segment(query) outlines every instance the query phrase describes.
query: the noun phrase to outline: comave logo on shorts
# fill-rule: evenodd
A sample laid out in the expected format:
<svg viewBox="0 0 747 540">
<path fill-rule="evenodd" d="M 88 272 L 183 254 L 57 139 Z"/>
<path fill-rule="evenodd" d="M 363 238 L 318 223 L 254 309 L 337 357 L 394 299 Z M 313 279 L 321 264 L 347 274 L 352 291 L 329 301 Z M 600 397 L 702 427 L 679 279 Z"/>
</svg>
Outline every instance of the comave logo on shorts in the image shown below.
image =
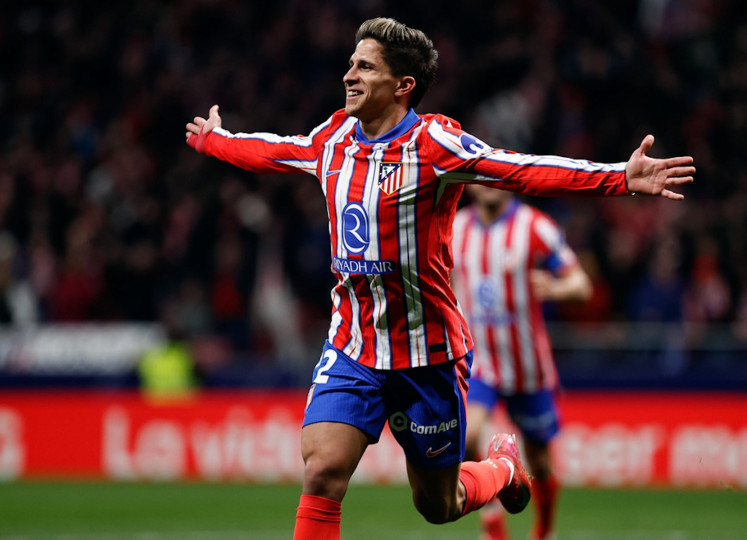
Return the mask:
<svg viewBox="0 0 747 540">
<path fill-rule="evenodd" d="M 389 419 L 390 428 L 394 431 L 400 432 L 408 429 L 413 433 L 423 435 L 442 433 L 458 427 L 458 419 L 456 418 L 436 424 L 428 425 L 421 425 L 411 420 L 403 412 L 399 411 L 392 414 Z"/>
</svg>

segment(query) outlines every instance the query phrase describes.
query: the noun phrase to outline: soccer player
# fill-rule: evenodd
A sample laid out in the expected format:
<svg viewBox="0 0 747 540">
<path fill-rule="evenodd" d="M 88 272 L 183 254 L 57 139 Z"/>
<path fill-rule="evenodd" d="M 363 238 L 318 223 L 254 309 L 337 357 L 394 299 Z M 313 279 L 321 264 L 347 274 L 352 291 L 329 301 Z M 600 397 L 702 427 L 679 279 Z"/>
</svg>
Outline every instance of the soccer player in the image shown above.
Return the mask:
<svg viewBox="0 0 747 540">
<path fill-rule="evenodd" d="M 591 297 L 592 285 L 556 223 L 547 215 L 515 198 L 511 192 L 471 183 L 466 189 L 473 203 L 458 211 L 454 221 L 452 285 L 464 311 L 475 345 L 473 370 L 468 397 L 466 455 L 468 459 L 475 459 L 479 453 L 478 445 L 481 433 L 495 407 L 505 402 L 509 415 L 523 436 L 526 463 L 532 478 L 532 498 L 536 510 L 532 538 L 538 540 L 553 538 L 555 512 L 559 485 L 551 470 L 549 444 L 558 432 L 559 420 L 554 396 L 558 388 L 558 377 L 542 312 L 543 301 L 582 301 Z M 481 520 L 484 540 L 503 540 L 508 538 L 503 509 L 495 502 L 483 507 Z"/>
<path fill-rule="evenodd" d="M 430 523 L 447 523 L 479 508 L 497 496 L 510 512 L 520 512 L 528 503 L 531 489 L 513 438 L 502 433 L 494 437 L 484 462 L 463 462 L 466 421 L 465 399 L 471 362 L 472 340 L 450 284 L 452 222 L 465 181 L 531 194 L 623 195 L 636 192 L 684 198 L 670 189 L 692 181 L 692 157 L 654 159 L 646 155 L 654 140 L 648 135 L 627 163 L 601 164 L 550 156 L 525 155 L 492 148 L 462 130 L 457 122 L 439 114 L 418 115 L 414 111 L 435 76 L 438 55 L 427 35 L 391 19 L 378 18 L 365 21 L 356 32 L 356 45 L 343 80 L 346 105 L 305 136 L 283 136 L 267 133 L 231 133 L 222 128 L 217 104 L 211 107 L 207 118 L 197 117 L 187 124 L 187 143 L 198 151 L 258 173 L 309 173 L 317 178 L 326 199 L 330 228 L 332 271 L 338 281 L 332 291 L 332 313 L 328 337 L 312 377 L 302 429 L 303 486 L 295 524 L 294 539 L 337 539 L 340 533 L 341 506 L 349 481 L 368 445 L 376 443 L 386 421 L 404 452 L 415 507 Z"/>
</svg>

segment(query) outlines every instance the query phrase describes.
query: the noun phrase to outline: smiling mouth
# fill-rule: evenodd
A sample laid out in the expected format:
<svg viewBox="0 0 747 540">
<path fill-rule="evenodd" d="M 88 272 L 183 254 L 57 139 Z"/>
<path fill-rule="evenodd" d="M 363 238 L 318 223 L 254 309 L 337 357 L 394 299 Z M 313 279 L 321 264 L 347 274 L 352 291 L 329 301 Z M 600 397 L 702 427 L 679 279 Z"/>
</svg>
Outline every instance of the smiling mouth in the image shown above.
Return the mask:
<svg viewBox="0 0 747 540">
<path fill-rule="evenodd" d="M 362 95 L 362 93 L 361 91 L 353 90 L 348 90 L 346 94 L 348 98 L 356 97 Z"/>
</svg>

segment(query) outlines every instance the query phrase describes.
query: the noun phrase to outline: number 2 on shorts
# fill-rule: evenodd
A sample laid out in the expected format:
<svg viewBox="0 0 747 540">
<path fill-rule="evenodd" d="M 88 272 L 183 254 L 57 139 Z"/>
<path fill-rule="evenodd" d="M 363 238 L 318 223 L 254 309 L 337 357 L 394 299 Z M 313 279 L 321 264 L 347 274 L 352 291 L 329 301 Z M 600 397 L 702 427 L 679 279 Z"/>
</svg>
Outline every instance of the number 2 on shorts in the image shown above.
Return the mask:
<svg viewBox="0 0 747 540">
<path fill-rule="evenodd" d="M 332 350 L 327 350 L 322 357 L 317 365 L 320 366 L 317 372 L 317 374 L 313 381 L 315 383 L 323 384 L 328 382 L 330 376 L 324 373 L 329 370 L 333 366 L 337 359 L 337 355 L 336 351 Z"/>
</svg>

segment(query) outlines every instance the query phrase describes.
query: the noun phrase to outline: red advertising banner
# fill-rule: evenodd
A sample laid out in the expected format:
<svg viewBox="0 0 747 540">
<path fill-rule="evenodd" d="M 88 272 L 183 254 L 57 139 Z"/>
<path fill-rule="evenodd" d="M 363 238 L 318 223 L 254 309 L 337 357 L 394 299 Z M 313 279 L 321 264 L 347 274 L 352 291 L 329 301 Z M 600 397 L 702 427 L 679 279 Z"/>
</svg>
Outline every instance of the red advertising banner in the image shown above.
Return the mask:
<svg viewBox="0 0 747 540">
<path fill-rule="evenodd" d="M 178 400 L 152 401 L 137 393 L 33 391 L 0 393 L 0 479 L 8 481 L 25 478 L 95 478 L 169 481 L 187 479 L 211 481 L 297 482 L 301 479 L 300 429 L 305 397 L 304 392 L 254 391 L 227 393 L 204 393 Z M 562 397 L 563 429 L 552 450 L 561 479 L 566 485 L 631 486 L 666 485 L 694 487 L 747 487 L 747 394 L 596 392 L 573 392 Z M 387 430 L 379 443 L 368 450 L 353 479 L 363 482 L 406 482 L 403 454 Z M 495 430 L 511 429 L 500 414 L 495 417 Z"/>
</svg>

